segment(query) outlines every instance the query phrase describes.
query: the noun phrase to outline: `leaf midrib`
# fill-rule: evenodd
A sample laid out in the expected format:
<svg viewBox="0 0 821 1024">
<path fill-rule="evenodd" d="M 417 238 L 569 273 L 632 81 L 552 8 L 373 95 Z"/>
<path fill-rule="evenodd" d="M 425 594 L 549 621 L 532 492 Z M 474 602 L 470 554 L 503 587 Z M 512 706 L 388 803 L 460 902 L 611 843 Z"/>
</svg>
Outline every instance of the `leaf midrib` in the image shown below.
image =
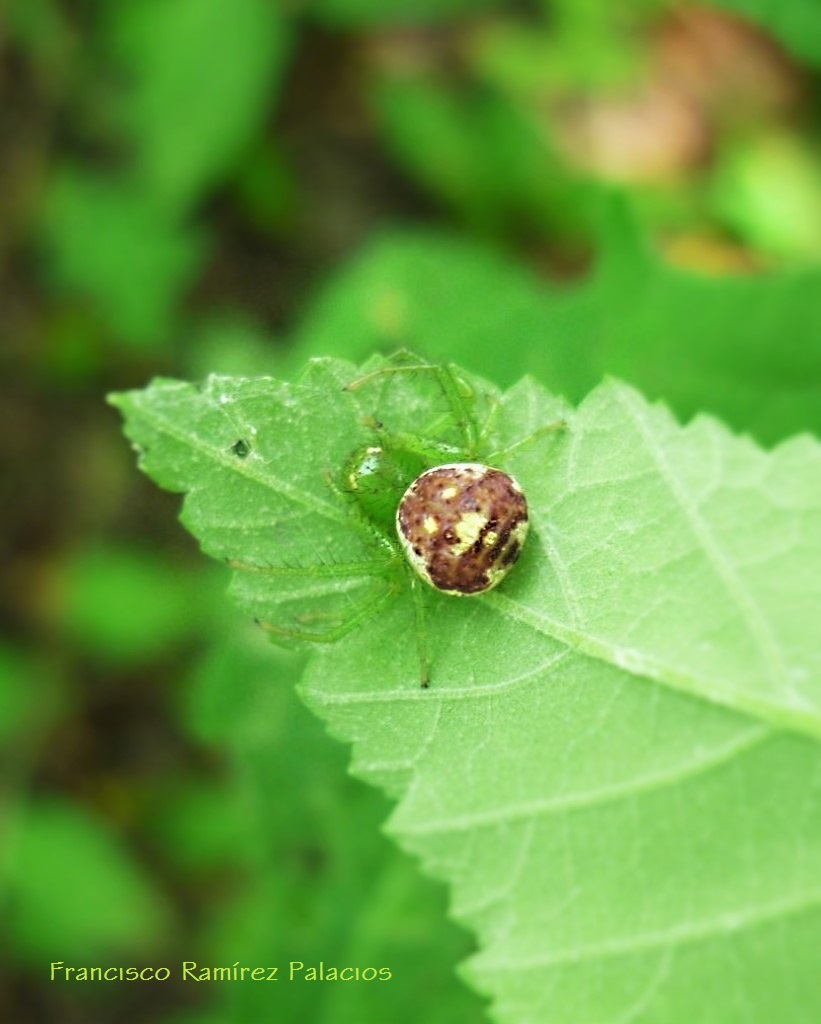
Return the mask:
<svg viewBox="0 0 821 1024">
<path fill-rule="evenodd" d="M 558 641 L 567 647 L 621 670 L 666 686 L 672 689 L 742 713 L 777 728 L 821 738 L 821 717 L 815 708 L 793 707 L 767 699 L 764 695 L 738 689 L 723 689 L 720 681 L 683 672 L 638 650 L 624 647 L 576 627 L 567 626 L 496 591 L 483 596 L 488 605 L 506 617 Z"/>
</svg>

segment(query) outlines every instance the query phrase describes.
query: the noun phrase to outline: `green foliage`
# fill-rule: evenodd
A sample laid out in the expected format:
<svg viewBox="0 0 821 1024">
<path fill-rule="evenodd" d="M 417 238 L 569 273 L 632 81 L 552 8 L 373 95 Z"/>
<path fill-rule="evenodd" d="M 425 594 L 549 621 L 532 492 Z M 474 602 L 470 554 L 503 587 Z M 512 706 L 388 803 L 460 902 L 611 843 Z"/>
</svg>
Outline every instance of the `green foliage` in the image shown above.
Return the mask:
<svg viewBox="0 0 821 1024">
<path fill-rule="evenodd" d="M 114 335 L 132 344 L 146 346 L 164 344 L 180 327 L 180 300 L 201 271 L 206 255 L 206 237 L 188 223 L 192 210 L 212 188 L 232 172 L 252 148 L 271 109 L 290 48 L 289 20 L 268 0 L 235 0 L 228 14 L 220 0 L 129 0 L 112 6 L 95 40 L 86 44 L 84 57 L 96 56 L 106 68 L 105 98 L 79 90 L 84 133 L 90 122 L 108 146 L 127 149 L 129 159 L 117 173 L 105 175 L 76 161 L 59 169 L 45 197 L 40 223 L 47 272 L 57 292 L 82 296 Z"/>
<path fill-rule="evenodd" d="M 271 104 L 288 50 L 288 25 L 278 5 L 262 0 L 232 0 L 229 10 L 221 0 L 131 0 L 113 7 L 112 44 L 130 85 L 123 98 L 121 112 L 125 131 L 134 142 L 134 171 L 141 184 L 162 205 L 176 212 L 189 208 L 232 167 L 259 130 Z"/>
<path fill-rule="evenodd" d="M 556 224 L 571 225 L 577 232 L 584 221 L 583 192 L 552 152 L 544 133 L 530 118 L 498 97 L 456 93 L 424 82 L 400 81 L 385 83 L 374 96 L 386 148 L 400 165 L 462 216 L 467 223 L 479 231 L 504 234 L 517 226 L 535 234 Z M 438 154 L 435 161 L 428 158 L 431 152 Z"/>
<path fill-rule="evenodd" d="M 717 5 L 735 13 L 749 17 L 774 34 L 787 48 L 807 62 L 817 65 L 821 62 L 821 9 L 815 0 L 717 0 Z"/>
<path fill-rule="evenodd" d="M 818 825 L 818 448 L 805 436 L 766 454 L 703 415 L 686 427 L 605 376 L 614 372 L 685 419 L 705 410 L 770 444 L 821 426 L 817 80 L 777 59 L 741 25 L 667 0 L 296 0 L 25 1 L 8 5 L 4 55 L 15 85 L 3 99 L 0 272 L 9 494 L 3 507 L 10 580 L 4 611 L 20 635 L 0 647 L 0 752 L 4 763 L 1 931 L 13 971 L 9 1019 L 96 1020 L 108 998 L 111 1017 L 193 1024 L 257 1024 L 261 1020 L 479 1022 L 486 992 L 500 1022 L 807 1022 L 818 1018 Z M 99 395 L 160 375 L 287 374 L 314 354 L 363 361 L 403 345 L 476 372 L 477 413 L 495 415 L 483 451 L 517 442 L 560 414 L 568 426 L 520 445 L 503 460 L 526 484 L 535 522 L 524 556 L 497 593 L 460 601 L 425 590 L 433 687 L 421 692 L 409 574 L 360 521 L 341 469 L 385 428 L 459 443 L 454 411 L 431 379 L 394 376 L 342 393 L 356 366 L 324 361 L 292 383 L 214 379 L 202 389 L 167 381 L 120 399 L 148 470 L 167 487 L 188 492 L 184 518 L 209 553 L 250 563 L 232 583 L 243 611 L 229 612 L 222 593 L 227 567 L 200 568 L 166 516 L 169 502 L 135 477 Z M 387 964 L 395 975 L 385 986 L 54 986 L 42 981 L 48 959 L 169 962 L 193 955 L 209 962 Z M 811 66 L 820 63 L 821 17 L 816 0 L 720 0 L 719 8 L 751 16 Z M 645 179 L 641 160 L 666 133 L 700 153 L 669 181 Z M 273 650 L 250 618 L 340 638 L 312 652 Z M 639 180 L 610 203 L 607 161 L 590 157 L 623 141 Z M 671 68 L 695 122 L 643 113 L 642 97 L 669 99 Z M 401 483 L 377 473 L 375 508 L 392 510 Z M 354 771 L 386 793 L 347 775 L 348 748 L 332 743 L 324 727 L 354 746 Z M 478 945 L 462 986 L 452 970 Z M 676 270 L 661 251 L 704 270 Z M 418 860 L 446 884 L 419 877 Z"/>
<path fill-rule="evenodd" d="M 151 553 L 123 546 L 109 545 L 83 548 L 64 566 L 61 583 L 60 615 L 62 628 L 71 639 L 102 662 L 129 665 L 149 662 L 197 628 L 197 604 L 202 608 L 202 580 L 187 579 Z"/>
<path fill-rule="evenodd" d="M 26 3 L 6 4 L 3 12 L 4 18 L 4 26 L 12 40 L 21 42 L 32 55 L 50 69 L 51 75 L 63 71 L 70 45 L 65 13 L 54 0 L 30 0 Z"/>
<path fill-rule="evenodd" d="M 821 434 L 821 308 L 817 301 L 821 272 L 815 265 L 748 277 L 710 278 L 670 266 L 644 244 L 627 218 L 610 214 L 605 221 L 605 249 L 591 275 L 573 287 L 560 288 L 539 282 L 535 275 L 491 249 L 439 233 L 396 231 L 373 242 L 329 284 L 298 331 L 293 359 L 325 352 L 356 359 L 373 350 L 408 344 L 432 358 L 453 358 L 507 386 L 527 372 L 574 401 L 582 398 L 605 373 L 616 373 L 654 397 L 665 398 L 682 418 L 706 409 L 769 443 L 806 428 Z"/>
<path fill-rule="evenodd" d="M 6 907 L 3 916 L 17 955 L 40 968 L 47 960 L 82 963 L 84 959 L 141 952 L 155 955 L 162 949 L 162 937 L 168 926 L 164 904 L 121 841 L 115 837 L 103 823 L 73 803 L 36 800 L 10 814 L 7 848 Z"/>
<path fill-rule="evenodd" d="M 546 0 L 540 4 L 543 14 L 542 19 L 510 19 L 504 24 L 490 24 L 485 31 L 478 34 L 478 45 L 471 51 L 471 58 L 482 77 L 516 93 L 540 92 L 544 96 L 569 85 L 586 88 L 598 88 L 637 81 L 644 70 L 646 61 L 641 39 L 642 29 L 656 21 L 670 5 L 670 0 L 632 0 L 603 4 L 593 0 Z"/>
<path fill-rule="evenodd" d="M 257 326 L 238 317 L 214 315 L 192 330 L 185 369 L 194 378 L 204 378 L 210 373 L 230 375 L 257 374 L 262 375 L 270 369 L 272 358 L 271 338 Z"/>
<path fill-rule="evenodd" d="M 308 357 L 326 354 L 360 361 L 372 353 L 408 345 L 434 359 L 452 358 L 505 385 L 522 375 L 522 361 L 549 350 L 545 321 L 547 303 L 537 276 L 500 252 L 467 239 L 434 231 L 393 231 L 375 238 L 320 291 L 296 332 L 288 366 L 295 367 Z"/>
<path fill-rule="evenodd" d="M 664 398 L 681 417 L 690 417 L 703 410 L 714 412 L 736 428 L 752 432 L 764 442 L 774 442 L 806 429 L 821 434 L 821 308 L 815 299 L 821 282 L 821 269 L 814 265 L 751 276 L 711 277 L 672 267 L 638 239 L 628 223 L 617 220 L 610 225 L 604 251 L 593 275 L 578 288 L 556 295 L 544 328 L 557 343 L 552 362 L 558 373 L 574 372 L 579 361 L 589 369 L 569 392 L 576 399 L 603 373 L 619 374 L 642 389 L 651 398 Z M 533 370 L 544 378 L 537 363 Z"/>
<path fill-rule="evenodd" d="M 176 325 L 176 304 L 180 294 L 199 271 L 204 251 L 200 233 L 181 228 L 158 209 L 151 197 L 129 187 L 78 171 L 70 171 L 55 179 L 44 206 L 42 232 L 49 270 L 57 289 L 68 293 L 77 292 L 90 300 L 111 328 L 126 341 L 145 346 L 164 341 Z"/>
<path fill-rule="evenodd" d="M 342 390 L 355 376 L 351 365 L 318 360 L 298 388 L 261 379 L 211 377 L 204 390 L 176 381 L 159 382 L 147 392 L 132 392 L 112 398 L 126 413 L 128 434 L 140 449 L 142 464 L 160 484 L 172 490 L 192 490 L 184 518 L 210 555 L 243 563 L 249 568 L 235 575 L 233 586 L 241 604 L 274 629 L 321 631 L 341 628 L 350 617 L 366 619 L 381 606 L 397 600 L 403 605 L 409 627 L 413 620 L 410 595 L 398 585 L 402 577 L 374 536 L 344 504 L 329 483 L 328 473 L 339 478 L 352 452 L 374 441 L 372 421 L 376 417 L 390 433 L 424 435 L 426 425 L 441 422 L 446 409 L 438 384 L 428 376 L 420 397 L 399 387 L 387 400 Z M 197 467 L 222 489 L 223 514 L 214 519 L 212 493 L 198 485 Z M 510 445 L 511 438 L 493 435 L 484 439 L 489 451 Z M 410 627 L 403 645 L 415 664 L 415 645 Z M 446 438 L 452 445 L 459 437 L 453 424 Z M 336 566 L 354 566 L 350 573 L 338 572 Z M 183 423 L 195 430 L 193 436 L 179 426 Z M 402 380 L 413 374 L 390 374 Z M 561 414 L 557 404 L 553 420 Z"/>
<path fill-rule="evenodd" d="M 354 770 L 398 800 L 389 830 L 452 888 L 455 914 L 479 934 L 481 951 L 467 969 L 473 984 L 492 998 L 499 1021 L 641 1020 L 733 1020 L 742 999 L 756 1020 L 804 1020 L 820 1011 L 814 953 L 821 925 L 816 910 L 817 855 L 821 842 L 816 788 L 821 705 L 814 682 L 821 666 L 813 632 L 821 575 L 821 450 L 811 439 L 796 439 L 768 455 L 705 416 L 684 428 L 627 387 L 612 382 L 597 388 L 573 414 L 560 438 L 538 437 L 513 449 L 505 461 L 528 493 L 535 535 L 516 570 L 498 591 L 470 601 L 429 593 L 432 688 L 418 689 L 409 596 L 400 594 L 349 635 L 313 656 L 302 685 L 303 696 L 337 734 L 354 743 Z M 275 567 L 285 551 L 292 574 L 282 579 L 239 571 L 233 590 L 243 608 L 271 621 L 334 614 L 381 580 L 316 572 L 316 566 L 372 558 L 353 514 L 328 487 L 325 477 L 363 437 L 363 417 L 376 415 L 392 431 L 441 422 L 442 396 L 413 374 L 386 374 L 370 393 L 341 390 L 357 373 L 354 366 L 317 360 L 297 384 L 214 378 L 201 390 L 169 380 L 116 398 L 147 472 L 164 487 L 188 493 L 183 518 L 210 554 Z M 471 386 L 495 407 L 491 445 L 508 448 L 556 418 L 560 405 L 531 380 L 501 395 L 476 379 Z M 232 451 L 238 432 L 252 441 L 252 452 L 240 459 Z"/>
<path fill-rule="evenodd" d="M 379 833 L 388 808 L 381 795 L 351 779 L 345 772 L 346 751 L 329 743 L 321 725 L 297 699 L 293 687 L 302 670 L 302 660 L 271 649 L 259 631 L 229 615 L 225 635 L 216 641 L 194 668 L 180 715 L 190 733 L 213 750 L 229 750 L 233 767 L 229 800 L 213 792 L 208 814 L 198 814 L 196 804 L 209 796 L 192 790 L 174 795 L 175 816 L 158 809 L 158 824 L 190 869 L 202 873 L 225 837 L 234 879 L 242 878 L 240 898 L 221 905 L 204 938 L 216 962 L 239 957 L 254 961 L 264 949 L 267 962 L 376 963 L 390 966 L 394 975 L 389 985 L 326 986 L 324 991 L 308 984 L 279 986 L 274 1003 L 283 1018 L 350 1024 L 373 1020 L 448 1022 L 482 1020 L 480 1001 L 453 978 L 453 964 L 469 950 L 465 938 L 444 919 L 444 895 Z M 215 995 L 222 1012 L 221 1021 L 257 1021 L 269 1015 L 273 997 L 261 986 L 233 986 Z"/>
<path fill-rule="evenodd" d="M 35 726 L 47 713 L 49 698 L 53 700 L 53 696 L 44 685 L 38 688 L 33 685 L 37 677 L 37 670 L 22 653 L 4 643 L 0 643 L 0 751 L 7 752 L 18 737 L 28 737 Z"/>
<path fill-rule="evenodd" d="M 316 20 L 334 27 L 347 28 L 389 25 L 421 25 L 451 20 L 458 17 L 490 10 L 501 5 L 501 0 L 309 0 L 309 11 Z"/>
<path fill-rule="evenodd" d="M 719 170 L 715 185 L 715 204 L 725 220 L 760 251 L 787 261 L 791 259 L 818 260 L 821 256 L 821 177 L 817 153 L 788 137 L 767 136 L 743 147 L 738 147 Z"/>
</svg>

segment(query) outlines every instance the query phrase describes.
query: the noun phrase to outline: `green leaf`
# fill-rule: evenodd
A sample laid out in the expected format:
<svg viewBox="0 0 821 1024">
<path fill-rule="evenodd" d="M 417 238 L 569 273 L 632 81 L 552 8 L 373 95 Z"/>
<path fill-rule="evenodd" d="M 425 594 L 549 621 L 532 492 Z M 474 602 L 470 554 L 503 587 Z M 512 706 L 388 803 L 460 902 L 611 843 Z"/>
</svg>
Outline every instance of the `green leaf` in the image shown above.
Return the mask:
<svg viewBox="0 0 821 1024">
<path fill-rule="evenodd" d="M 96 544 L 77 549 L 61 568 L 59 614 L 62 628 L 73 640 L 107 664 L 116 665 L 143 664 L 157 658 L 195 630 L 199 616 L 198 599 L 203 591 L 203 580 L 197 583 L 176 571 L 151 552 L 122 546 Z"/>
<path fill-rule="evenodd" d="M 288 964 L 295 957 L 307 963 L 388 965 L 394 974 L 389 984 L 342 986 L 287 985 L 274 995 L 281 1019 L 356 1024 L 365 1021 L 421 1021 L 430 1024 L 483 1020 L 480 1001 L 457 980 L 453 967 L 470 949 L 467 936 L 444 918 L 444 894 L 439 886 L 419 876 L 416 866 L 382 835 L 379 826 L 386 814 L 386 798 L 345 774 L 346 751 L 331 740 L 293 691 L 302 663 L 285 652 L 274 651 L 254 625 L 229 622 L 235 628 L 218 638 L 195 668 L 187 690 L 186 718 L 198 741 L 218 745 L 231 773 L 231 807 L 220 806 L 228 795 L 213 793 L 212 814 L 203 815 L 179 802 L 182 824 L 162 813 L 157 819 L 174 850 L 199 859 L 229 830 L 214 832 L 234 813 L 232 863 L 245 865 L 235 896 L 221 911 L 207 935 L 211 961 Z M 270 1015 L 271 996 L 264 986 L 250 985 L 218 991 L 223 1022 L 257 1022 Z"/>
<path fill-rule="evenodd" d="M 310 0 L 309 9 L 314 19 L 335 28 L 356 28 L 386 25 L 422 25 L 453 20 L 501 6 L 501 0 Z"/>
<path fill-rule="evenodd" d="M 432 686 L 425 692 L 416 681 L 412 602 L 404 590 L 338 643 L 327 645 L 310 661 L 301 692 L 336 734 L 354 743 L 354 771 L 397 799 L 389 830 L 452 888 L 454 914 L 478 933 L 481 951 L 466 970 L 475 987 L 493 997 L 495 1018 L 504 1022 L 729 1021 L 805 1021 L 821 1014 L 816 951 L 821 935 L 818 877 L 821 854 L 821 653 L 814 633 L 821 592 L 821 450 L 810 438 L 797 438 L 769 454 L 705 416 L 684 427 L 624 385 L 612 381 L 593 391 L 559 434 L 531 434 L 554 420 L 561 406 L 533 381 L 524 381 L 503 395 L 474 379 L 493 412 L 492 446 L 510 450 L 503 463 L 520 479 L 531 504 L 533 534 L 518 567 L 497 591 L 469 600 L 428 593 Z M 442 422 L 442 395 L 412 374 L 385 374 L 370 388 L 342 391 L 358 371 L 328 359 L 315 362 L 295 385 L 215 378 L 202 389 L 167 380 L 117 398 L 145 469 L 164 487 L 188 491 L 183 518 L 212 555 L 302 568 L 301 579 L 281 587 L 260 573 L 239 573 L 233 590 L 244 608 L 270 618 L 338 610 L 381 582 L 313 574 L 309 566 L 375 557 L 348 507 L 326 483 L 376 414 L 390 432 Z M 237 435 L 249 440 L 250 452 L 235 455 Z"/>
<path fill-rule="evenodd" d="M 375 92 L 374 103 L 387 150 L 406 171 L 479 230 L 496 233 L 524 224 L 531 233 L 565 224 L 579 234 L 583 217 L 582 190 L 554 155 L 544 133 L 514 105 L 496 96 L 464 94 L 422 81 L 399 79 L 385 82 Z M 432 151 L 437 155 L 435 162 L 428 157 Z"/>
<path fill-rule="evenodd" d="M 821 434 L 821 271 L 817 265 L 744 277 L 710 278 L 671 267 L 645 245 L 618 205 L 604 217 L 604 249 L 591 275 L 575 285 L 552 286 L 497 251 L 447 234 L 422 231 L 388 233 L 371 243 L 324 288 L 297 334 L 293 361 L 323 352 L 358 359 L 374 349 L 409 345 L 433 359 L 452 359 L 506 387 L 530 372 L 552 389 L 577 402 L 608 372 L 640 387 L 651 398 L 664 398 L 682 418 L 707 410 L 769 443 L 804 429 Z"/>
<path fill-rule="evenodd" d="M 733 148 L 718 168 L 712 190 L 716 211 L 741 237 L 750 241 L 758 251 L 783 259 L 821 260 L 821 173 L 817 154 L 812 147 L 786 135 L 770 134 Z"/>
<path fill-rule="evenodd" d="M 160 940 L 168 925 L 168 908 L 118 839 L 104 825 L 78 807 L 54 801 L 37 801 L 17 813 L 10 823 L 6 854 L 8 894 L 3 917 L 18 956 L 41 968 L 47 958 L 75 965 L 87 958 L 151 950 L 158 951 Z"/>
<path fill-rule="evenodd" d="M 269 109 L 289 48 L 288 24 L 278 5 L 264 0 L 232 0 L 229 7 L 221 0 L 132 0 L 113 8 L 113 38 L 123 66 L 131 74 L 122 109 L 123 120 L 135 143 L 135 160 L 138 177 L 154 196 L 174 212 L 187 208 L 232 167 L 261 125 Z"/>
<path fill-rule="evenodd" d="M 203 253 L 203 239 L 198 232 L 182 228 L 158 211 L 154 202 L 130 186 L 67 169 L 53 182 L 45 201 L 41 232 L 46 254 L 46 267 L 58 288 L 69 293 L 77 292 L 89 300 L 111 329 L 135 345 L 155 345 L 167 340 L 175 325 L 178 296 L 197 274 Z"/>
<path fill-rule="evenodd" d="M 49 703 L 54 701 L 54 686 L 43 686 L 42 676 L 38 679 L 38 665 L 5 641 L 0 641 L 0 751 L 6 753 L 16 745 L 30 746 L 32 734 L 43 721 L 48 721 L 53 708 L 49 708 Z"/>
<path fill-rule="evenodd" d="M 295 335 L 292 357 L 294 366 L 312 355 L 330 354 L 358 361 L 373 351 L 408 345 L 434 359 L 452 359 L 505 385 L 521 376 L 528 353 L 541 346 L 548 347 L 545 320 L 549 305 L 537 276 L 493 248 L 460 237 L 427 230 L 389 232 L 372 240 L 320 291 Z"/>
<path fill-rule="evenodd" d="M 821 282 L 821 267 L 817 264 L 746 276 L 708 277 L 669 265 L 645 244 L 621 209 L 614 208 L 607 219 L 605 248 L 593 275 L 574 290 L 553 293 L 545 328 L 556 342 L 551 362 L 559 369 L 572 366 L 579 346 L 583 366 L 626 378 L 652 398 L 664 398 L 683 419 L 705 410 L 719 414 L 735 428 L 752 432 L 764 442 L 775 442 L 805 429 L 821 434 L 821 305 L 816 301 Z M 533 370 L 549 383 L 536 364 Z"/>
<path fill-rule="evenodd" d="M 505 90 L 532 98 L 536 95 L 544 100 L 569 89 L 611 89 L 637 80 L 647 66 L 646 39 L 648 31 L 669 5 L 669 0 L 633 0 L 628 4 L 604 4 L 574 0 L 544 0 L 542 19 L 521 19 L 494 22 L 480 30 L 470 53 L 471 64 L 480 74 Z"/>
<path fill-rule="evenodd" d="M 717 5 L 750 18 L 772 33 L 787 47 L 799 57 L 812 64 L 821 64 L 821 6 L 814 0 L 739 0 L 717 0 Z"/>
</svg>

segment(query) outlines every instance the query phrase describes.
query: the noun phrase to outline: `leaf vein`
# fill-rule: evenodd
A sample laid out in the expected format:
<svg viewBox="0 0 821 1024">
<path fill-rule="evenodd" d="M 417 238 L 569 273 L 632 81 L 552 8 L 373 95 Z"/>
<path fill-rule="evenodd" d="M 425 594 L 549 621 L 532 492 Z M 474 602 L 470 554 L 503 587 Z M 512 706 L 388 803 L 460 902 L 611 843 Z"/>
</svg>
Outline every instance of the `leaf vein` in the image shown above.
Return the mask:
<svg viewBox="0 0 821 1024">
<path fill-rule="evenodd" d="M 553 798 L 506 805 L 479 812 L 450 817 L 440 821 L 427 820 L 422 824 L 411 827 L 403 826 L 403 831 L 414 836 L 433 834 L 439 835 L 510 823 L 535 817 L 545 818 L 555 814 L 597 806 L 676 785 L 684 781 L 715 771 L 735 758 L 756 748 L 772 736 L 772 731 L 764 727 L 755 726 L 746 731 L 743 735 L 702 758 L 679 764 L 672 769 L 618 783 Z"/>
</svg>

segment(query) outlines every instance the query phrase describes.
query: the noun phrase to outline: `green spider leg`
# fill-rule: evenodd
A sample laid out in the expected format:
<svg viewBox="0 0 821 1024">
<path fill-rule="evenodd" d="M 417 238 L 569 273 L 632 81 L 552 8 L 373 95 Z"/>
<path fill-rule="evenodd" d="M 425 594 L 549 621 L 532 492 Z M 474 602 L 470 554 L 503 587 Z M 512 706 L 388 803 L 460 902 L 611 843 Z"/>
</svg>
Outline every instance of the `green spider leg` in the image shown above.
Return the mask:
<svg viewBox="0 0 821 1024">
<path fill-rule="evenodd" d="M 414 608 L 416 643 L 420 669 L 420 685 L 423 689 L 428 687 L 430 683 L 430 674 L 428 648 L 427 617 L 421 581 L 411 574 L 410 584 Z"/>
<path fill-rule="evenodd" d="M 383 605 L 396 594 L 396 586 L 389 586 L 353 606 L 349 614 L 332 625 L 316 629 L 300 626 L 287 626 L 269 622 L 258 618 L 255 619 L 256 624 L 266 632 L 279 637 L 313 643 L 333 643 L 343 638 L 374 617 Z M 302 618 L 307 622 L 312 620 L 320 621 L 324 618 L 335 618 L 327 613 L 315 613 Z"/>
<path fill-rule="evenodd" d="M 474 457 L 479 445 L 480 433 L 473 410 L 476 398 L 474 390 L 457 372 L 452 364 L 442 365 L 416 361 L 394 366 L 382 367 L 358 378 L 346 385 L 344 389 L 349 392 L 357 390 L 378 379 L 389 375 L 409 373 L 429 373 L 439 385 L 449 405 L 449 412 L 438 421 L 428 425 L 425 432 L 434 436 L 448 420 L 454 421 L 462 436 L 463 443 L 463 453 L 470 457 Z M 400 435 L 403 440 L 413 444 L 412 435 Z M 429 453 L 427 449 L 417 452 L 425 455 Z M 460 449 L 453 449 L 454 453 L 458 453 Z M 418 451 L 412 447 L 408 450 Z"/>
<path fill-rule="evenodd" d="M 305 566 L 294 566 L 259 564 L 233 558 L 226 559 L 227 566 L 236 571 L 257 574 L 283 580 L 308 579 L 384 579 L 387 584 L 365 599 L 352 603 L 347 612 L 313 612 L 297 617 L 294 624 L 272 622 L 258 618 L 254 620 L 261 629 L 275 637 L 313 643 L 333 643 L 343 638 L 374 617 L 387 602 L 395 597 L 398 591 L 396 579 L 401 566 L 401 554 L 397 545 L 372 524 L 328 471 L 324 475 L 325 481 L 334 496 L 347 503 L 352 512 L 351 523 L 372 544 L 379 545 L 382 556 L 360 561 L 317 563 Z"/>
<path fill-rule="evenodd" d="M 314 629 L 303 626 L 284 626 L 256 618 L 255 623 L 266 632 L 279 637 L 314 643 L 331 643 L 341 639 L 374 617 L 385 603 L 396 595 L 396 585 L 389 585 L 386 589 L 355 605 L 348 616 L 331 626 L 321 629 Z M 307 568 L 263 566 L 231 559 L 226 562 L 232 569 L 284 578 L 306 576 L 321 578 L 380 577 L 391 563 L 379 561 L 318 565 Z M 421 582 L 410 573 L 410 580 L 414 609 L 417 649 L 420 667 L 420 687 L 427 688 L 430 682 L 429 661 L 427 650 L 427 619 Z M 334 617 L 328 613 L 316 613 L 312 616 L 303 616 L 303 622 Z"/>
<path fill-rule="evenodd" d="M 488 464 L 494 460 L 503 459 L 520 448 L 531 443 L 540 438 L 557 432 L 565 429 L 567 425 L 566 420 L 562 419 L 558 419 L 538 428 L 525 437 L 505 447 L 491 452 L 487 457 Z"/>
<path fill-rule="evenodd" d="M 286 578 L 297 578 L 307 576 L 314 578 L 331 578 L 368 577 L 368 576 L 379 577 L 384 575 L 386 569 L 391 563 L 386 560 L 374 560 L 362 562 L 315 564 L 307 567 L 285 566 L 272 566 L 249 563 L 235 559 L 226 559 L 226 565 L 235 570 Z"/>
<path fill-rule="evenodd" d="M 279 624 L 256 618 L 255 623 L 265 631 L 275 636 L 315 643 L 332 643 L 342 638 L 375 615 L 381 606 L 397 593 L 396 583 L 390 583 L 372 596 L 352 605 L 349 613 L 343 616 L 335 613 L 317 612 L 302 616 L 302 622 L 330 620 L 335 624 L 315 629 L 304 625 L 289 625 Z M 316 579 L 385 578 L 396 566 L 399 560 L 375 559 L 359 562 L 321 563 L 303 567 L 289 566 L 272 566 L 249 563 L 236 559 L 227 559 L 227 565 L 234 570 L 259 574 L 281 579 Z"/>
<path fill-rule="evenodd" d="M 453 364 L 441 365 L 416 362 L 396 366 L 382 367 L 363 376 L 346 385 L 345 390 L 354 391 L 383 376 L 394 374 L 416 372 L 429 372 L 440 385 L 451 407 L 451 412 L 426 428 L 425 433 L 435 435 L 438 428 L 451 417 L 463 434 L 464 446 L 462 450 L 448 445 L 427 443 L 409 434 L 391 435 L 409 450 L 421 455 L 436 458 L 440 456 L 457 456 L 475 459 L 493 428 L 493 424 L 501 408 L 501 404 L 498 399 L 491 399 L 490 409 L 484 422 L 480 425 L 470 405 L 476 401 L 474 389 L 458 375 Z M 507 456 L 518 449 L 545 435 L 564 429 L 566 422 L 563 418 L 535 429 L 532 433 L 510 445 L 492 451 L 481 460 L 487 464 Z M 381 425 L 373 422 L 374 429 L 379 433 Z"/>
</svg>

